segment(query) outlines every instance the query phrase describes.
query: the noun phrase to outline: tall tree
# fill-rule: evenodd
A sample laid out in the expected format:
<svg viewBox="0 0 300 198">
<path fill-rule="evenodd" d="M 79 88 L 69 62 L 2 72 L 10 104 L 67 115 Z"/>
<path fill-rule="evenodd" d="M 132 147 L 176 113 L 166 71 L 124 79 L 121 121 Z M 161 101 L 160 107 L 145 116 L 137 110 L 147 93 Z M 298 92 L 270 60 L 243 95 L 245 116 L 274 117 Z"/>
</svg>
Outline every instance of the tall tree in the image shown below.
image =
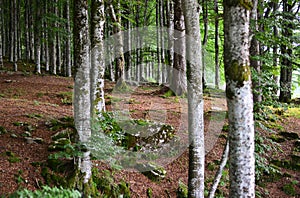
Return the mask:
<svg viewBox="0 0 300 198">
<path fill-rule="evenodd" d="M 65 61 L 65 74 L 67 77 L 71 77 L 72 76 L 71 59 L 71 34 L 70 36 L 71 30 L 70 13 L 70 0 L 66 0 L 65 10 L 66 16 L 66 21 L 67 19 L 66 26 L 67 35 L 66 44 Z"/>
<path fill-rule="evenodd" d="M 174 3 L 174 54 L 173 67 L 172 82 L 171 87 L 175 94 L 177 95 L 181 95 L 186 93 L 187 91 L 186 78 L 186 70 L 185 49 L 186 45 L 185 40 L 185 21 L 182 6 L 184 2 L 182 1 L 184 0 L 175 0 Z"/>
<path fill-rule="evenodd" d="M 85 144 L 91 136 L 91 120 L 90 83 L 90 49 L 88 13 L 88 2 L 84 0 L 74 0 L 74 27 L 73 31 L 74 43 L 74 65 L 76 69 L 75 77 L 74 92 L 74 117 L 75 127 L 77 131 L 79 138 L 79 142 Z M 78 189 L 83 192 L 85 191 L 91 178 L 91 168 L 90 151 L 85 151 L 83 157 L 79 157 L 77 162 L 78 168 L 83 176 L 83 181 L 81 180 L 76 184 Z M 89 197 L 85 195 L 84 197 Z"/>
<path fill-rule="evenodd" d="M 115 80 L 120 84 L 124 83 L 124 65 L 125 63 L 123 49 L 124 46 L 122 32 L 121 34 L 122 28 L 121 20 L 120 11 L 121 13 L 120 6 L 120 0 L 110 0 L 108 3 L 110 16 L 113 23 L 114 43 L 115 59 L 116 63 Z"/>
<path fill-rule="evenodd" d="M 261 65 L 259 60 L 257 57 L 259 56 L 260 52 L 260 46 L 258 41 L 254 35 L 258 30 L 258 22 L 257 24 L 258 16 L 258 2 L 255 0 L 253 6 L 250 16 L 252 22 L 251 33 L 251 38 L 250 53 L 251 57 L 250 60 L 250 64 L 256 72 L 258 76 L 260 76 L 261 70 Z M 262 98 L 261 81 L 258 77 L 256 81 L 253 81 L 253 97 L 254 103 L 260 103 L 262 100 Z"/>
<path fill-rule="evenodd" d="M 226 85 L 226 93 L 228 110 L 229 130 L 229 156 L 230 188 L 229 197 L 255 197 L 255 168 L 254 145 L 254 132 L 253 109 L 253 102 L 250 64 L 249 53 L 250 42 L 249 38 L 250 20 L 250 12 L 254 1 L 247 1 L 233 0 L 231 1 L 224 1 L 224 51 L 226 52 L 224 55 Z"/>
<path fill-rule="evenodd" d="M 291 100 L 292 90 L 292 78 L 293 64 L 291 60 L 292 54 L 292 47 L 289 42 L 285 42 L 280 45 L 281 54 L 283 55 L 281 59 L 280 78 L 280 91 L 279 100 L 282 102 L 288 102 Z M 283 25 L 282 36 L 286 38 L 287 40 L 291 39 L 291 38 L 293 34 L 293 15 L 289 14 L 293 12 L 293 6 L 296 4 L 291 1 L 285 0 L 283 0 L 283 11 L 284 21 Z"/>
<path fill-rule="evenodd" d="M 41 12 L 40 8 L 41 9 L 39 4 L 40 2 L 39 0 L 35 0 L 35 21 L 34 19 L 35 23 L 34 29 L 35 33 L 34 32 L 35 40 L 35 64 L 36 64 L 35 68 L 35 72 L 39 74 L 41 74 L 41 43 L 40 39 L 41 35 L 41 24 L 40 22 Z"/>
<path fill-rule="evenodd" d="M 3 54 L 2 39 L 2 34 L 3 34 L 2 30 L 3 32 L 2 27 L 2 9 L 3 3 L 4 2 L 0 1 L 0 29 L 1 27 L 0 32 L 0 69 L 4 68 L 3 67 Z"/>
<path fill-rule="evenodd" d="M 214 4 L 215 18 L 215 86 L 218 90 L 219 89 L 220 83 L 220 75 L 219 54 L 219 7 L 218 0 L 214 0 Z"/>
<path fill-rule="evenodd" d="M 104 89 L 104 73 L 105 69 L 104 56 L 104 49 L 103 45 L 104 31 L 105 16 L 104 11 L 104 4 L 103 0 L 93 0 L 91 6 L 91 106 L 91 112 L 94 117 L 94 111 L 95 111 L 100 113 L 105 110 Z"/>
<path fill-rule="evenodd" d="M 196 0 L 183 0 L 185 26 L 187 37 L 186 51 L 187 63 L 188 96 L 188 118 L 189 144 L 189 168 L 188 181 L 189 197 L 196 198 L 204 197 L 204 170 L 205 164 L 204 129 L 203 106 L 204 106 L 202 84 L 202 68 L 203 70 L 201 51 L 201 37 L 200 33 L 199 16 L 200 8 Z"/>
</svg>

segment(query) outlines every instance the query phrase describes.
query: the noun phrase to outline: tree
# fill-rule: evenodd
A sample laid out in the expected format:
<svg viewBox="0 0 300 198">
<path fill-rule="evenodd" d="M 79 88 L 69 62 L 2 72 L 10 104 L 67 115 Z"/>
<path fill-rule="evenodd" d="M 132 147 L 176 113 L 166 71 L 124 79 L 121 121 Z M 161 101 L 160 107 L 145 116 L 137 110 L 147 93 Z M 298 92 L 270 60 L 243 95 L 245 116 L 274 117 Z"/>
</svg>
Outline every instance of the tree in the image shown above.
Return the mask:
<svg viewBox="0 0 300 198">
<path fill-rule="evenodd" d="M 186 64 L 185 55 L 186 57 L 185 50 L 186 46 L 185 39 L 185 21 L 182 6 L 184 2 L 181 0 L 175 0 L 174 3 L 174 52 L 173 67 L 172 82 L 171 87 L 173 91 L 176 95 L 182 95 L 186 93 L 187 92 L 186 75 Z"/>
<path fill-rule="evenodd" d="M 79 142 L 85 144 L 91 136 L 91 116 L 90 85 L 90 45 L 88 23 L 88 5 L 87 1 L 83 0 L 75 0 L 73 14 L 74 12 L 74 27 L 73 31 L 74 43 L 74 63 L 76 70 L 75 76 L 74 93 L 74 117 L 75 127 L 77 131 L 79 138 Z M 79 180 L 76 187 L 85 194 L 87 193 L 88 185 L 91 178 L 91 168 L 92 166 L 90 158 L 90 152 L 86 150 L 83 154 L 83 157 L 79 157 L 77 160 L 78 169 L 83 176 L 83 180 Z M 88 195 L 83 196 L 88 198 Z"/>
<path fill-rule="evenodd" d="M 218 90 L 219 89 L 220 83 L 220 75 L 219 54 L 219 8 L 218 0 L 216 0 L 214 1 L 215 19 L 215 86 Z"/>
<path fill-rule="evenodd" d="M 291 43 L 287 42 L 281 44 L 280 48 L 282 56 L 281 58 L 280 79 L 280 90 L 279 101 L 284 102 L 288 102 L 291 100 L 292 90 L 291 92 L 292 86 L 292 78 L 293 64 L 291 60 L 292 55 L 293 53 Z M 293 11 L 293 6 L 296 4 L 292 2 L 287 0 L 283 0 L 283 4 L 284 20 L 282 34 L 285 38 L 289 40 L 292 37 L 293 33 L 293 17 L 290 13 L 294 12 Z"/>
<path fill-rule="evenodd" d="M 35 61 L 36 65 L 35 72 L 39 74 L 41 74 L 41 43 L 40 39 L 41 35 L 40 28 L 41 30 L 41 25 L 39 21 L 40 21 L 41 12 L 38 0 L 35 0 L 35 9 L 36 7 L 35 14 L 35 24 L 34 28 L 35 34 L 34 32 L 35 40 Z"/>
<path fill-rule="evenodd" d="M 202 64 L 201 47 L 201 40 L 199 20 L 199 15 L 200 9 L 196 0 L 183 0 L 184 14 L 185 26 L 187 37 L 186 49 L 187 65 L 188 94 L 188 119 L 189 143 L 189 170 L 188 181 L 189 197 L 193 197 L 197 198 L 204 197 L 204 176 L 205 158 L 204 135 L 203 101 L 202 78 L 202 72 L 203 68 Z"/>
<path fill-rule="evenodd" d="M 91 106 L 92 116 L 95 111 L 100 113 L 105 110 L 104 89 L 104 73 L 105 69 L 104 56 L 104 49 L 103 45 L 104 27 L 105 18 L 104 9 L 104 4 L 103 0 L 93 0 L 91 6 Z"/>
<path fill-rule="evenodd" d="M 2 33 L 3 35 L 2 30 L 2 8 L 3 4 L 1 0 L 0 2 L 0 14 L 1 12 L 0 17 L 0 29 L 1 27 L 0 34 L 0 69 L 4 68 L 3 67 L 3 55 L 2 40 Z"/>
<path fill-rule="evenodd" d="M 224 55 L 226 85 L 226 93 L 228 110 L 229 130 L 229 160 L 230 190 L 229 197 L 255 197 L 255 168 L 254 145 L 254 132 L 253 109 L 253 103 L 251 76 L 249 54 L 250 41 L 249 38 L 250 12 L 254 1 L 245 1 L 233 0 L 231 1 L 224 1 L 224 51 L 226 52 Z"/>
</svg>

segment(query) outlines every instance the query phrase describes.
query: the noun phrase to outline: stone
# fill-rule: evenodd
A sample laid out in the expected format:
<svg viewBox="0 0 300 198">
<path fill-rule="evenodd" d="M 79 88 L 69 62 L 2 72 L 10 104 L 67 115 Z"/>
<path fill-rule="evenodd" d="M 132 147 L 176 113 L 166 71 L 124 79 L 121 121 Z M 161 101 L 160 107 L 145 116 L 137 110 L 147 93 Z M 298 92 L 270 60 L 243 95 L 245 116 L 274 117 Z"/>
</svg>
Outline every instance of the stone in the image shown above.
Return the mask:
<svg viewBox="0 0 300 198">
<path fill-rule="evenodd" d="M 154 181 L 159 181 L 165 178 L 167 172 L 166 171 L 162 166 L 152 163 L 142 164 L 140 163 L 138 164 L 134 167 L 151 180 Z"/>
</svg>

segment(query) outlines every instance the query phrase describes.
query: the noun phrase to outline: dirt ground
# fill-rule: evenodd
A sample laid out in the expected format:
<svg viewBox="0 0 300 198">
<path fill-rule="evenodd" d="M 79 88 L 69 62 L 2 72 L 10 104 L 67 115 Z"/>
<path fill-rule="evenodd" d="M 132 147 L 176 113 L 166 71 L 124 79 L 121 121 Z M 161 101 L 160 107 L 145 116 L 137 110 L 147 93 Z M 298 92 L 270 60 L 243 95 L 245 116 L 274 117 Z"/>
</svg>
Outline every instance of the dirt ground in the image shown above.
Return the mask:
<svg viewBox="0 0 300 198">
<path fill-rule="evenodd" d="M 47 121 L 73 115 L 72 105 L 66 103 L 68 94 L 73 91 L 73 79 L 61 77 L 44 75 L 35 75 L 22 72 L 16 72 L 0 71 L 0 126 L 6 129 L 6 134 L 0 134 L 0 195 L 6 195 L 22 188 L 27 188 L 31 190 L 39 189 L 44 181 L 41 175 L 41 168 L 32 165 L 36 162 L 45 162 L 49 154 L 48 147 L 51 141 L 51 136 L 57 131 L 51 131 L 46 125 Z M 186 118 L 187 110 L 186 102 L 182 99 L 175 97 L 163 97 L 162 87 L 146 85 L 135 87 L 133 92 L 128 96 L 126 106 L 132 118 L 139 118 L 165 122 L 173 126 L 179 131 L 184 131 L 179 135 L 182 140 L 187 139 L 187 133 L 183 133 L 187 126 Z M 127 170 L 114 171 L 114 177 L 118 180 L 124 179 L 130 186 L 132 197 L 146 197 L 147 189 L 152 188 L 153 197 L 175 197 L 179 180 L 187 185 L 188 169 L 188 152 L 186 148 L 180 155 L 163 165 L 167 173 L 166 178 L 158 182 L 153 182 L 139 172 Z M 225 143 L 224 133 L 221 129 L 226 122 L 226 117 L 217 118 L 212 116 L 214 112 L 226 110 L 226 100 L 222 94 L 218 93 L 205 96 L 205 133 L 208 140 L 205 145 L 207 149 L 206 160 L 206 179 L 211 181 L 217 168 L 211 168 L 211 163 L 220 160 Z M 290 176 L 274 182 L 267 182 L 264 188 L 257 186 L 257 191 L 261 193 L 263 197 L 292 197 L 284 193 L 282 189 L 285 184 L 295 180 L 299 182 L 295 187 L 300 193 L 300 173 L 296 171 L 281 169 Z M 287 130 L 297 132 L 300 136 L 300 119 L 289 117 L 282 120 L 280 124 Z M 282 142 L 283 153 L 278 156 L 288 158 L 292 150 L 293 141 Z M 106 99 L 111 100 L 118 95 L 114 92 L 114 84 L 106 81 Z M 44 139 L 42 143 L 28 142 L 25 137 L 29 125 L 32 137 Z M 9 162 L 7 152 L 14 153 L 20 160 L 16 162 Z M 224 196 L 228 196 L 228 184 L 226 182 L 219 187 Z M 115 102 L 110 102 L 106 107 L 108 111 L 120 108 Z M 108 165 L 95 161 L 94 165 L 100 169 L 105 169 Z"/>
</svg>

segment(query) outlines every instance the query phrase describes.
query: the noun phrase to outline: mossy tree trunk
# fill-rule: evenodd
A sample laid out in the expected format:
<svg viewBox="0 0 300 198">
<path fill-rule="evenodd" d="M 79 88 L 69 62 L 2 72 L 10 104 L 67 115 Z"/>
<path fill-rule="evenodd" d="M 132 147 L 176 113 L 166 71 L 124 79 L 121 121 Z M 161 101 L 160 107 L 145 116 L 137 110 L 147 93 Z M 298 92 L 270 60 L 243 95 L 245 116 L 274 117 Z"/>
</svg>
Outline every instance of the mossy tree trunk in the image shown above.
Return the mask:
<svg viewBox="0 0 300 198">
<path fill-rule="evenodd" d="M 250 65 L 249 54 L 250 40 L 249 41 L 250 18 L 250 12 L 254 1 L 246 1 L 234 0 L 232 1 L 224 1 L 224 59 L 226 83 L 226 91 L 228 111 L 229 129 L 229 162 L 230 188 L 229 197 L 255 197 L 255 168 L 254 145 L 254 132 L 253 109 L 253 101 Z"/>
<path fill-rule="evenodd" d="M 199 16 L 200 8 L 196 0 L 183 0 L 185 27 L 187 36 L 186 43 L 187 76 L 188 100 L 188 116 L 189 146 L 189 163 L 188 186 L 189 191 L 188 194 L 190 198 L 199 198 L 204 197 L 204 174 L 205 160 L 204 128 L 203 107 L 204 103 L 203 99 L 202 80 L 202 72 L 203 68 L 202 64 L 201 47 L 201 40 L 199 20 Z"/>
</svg>

